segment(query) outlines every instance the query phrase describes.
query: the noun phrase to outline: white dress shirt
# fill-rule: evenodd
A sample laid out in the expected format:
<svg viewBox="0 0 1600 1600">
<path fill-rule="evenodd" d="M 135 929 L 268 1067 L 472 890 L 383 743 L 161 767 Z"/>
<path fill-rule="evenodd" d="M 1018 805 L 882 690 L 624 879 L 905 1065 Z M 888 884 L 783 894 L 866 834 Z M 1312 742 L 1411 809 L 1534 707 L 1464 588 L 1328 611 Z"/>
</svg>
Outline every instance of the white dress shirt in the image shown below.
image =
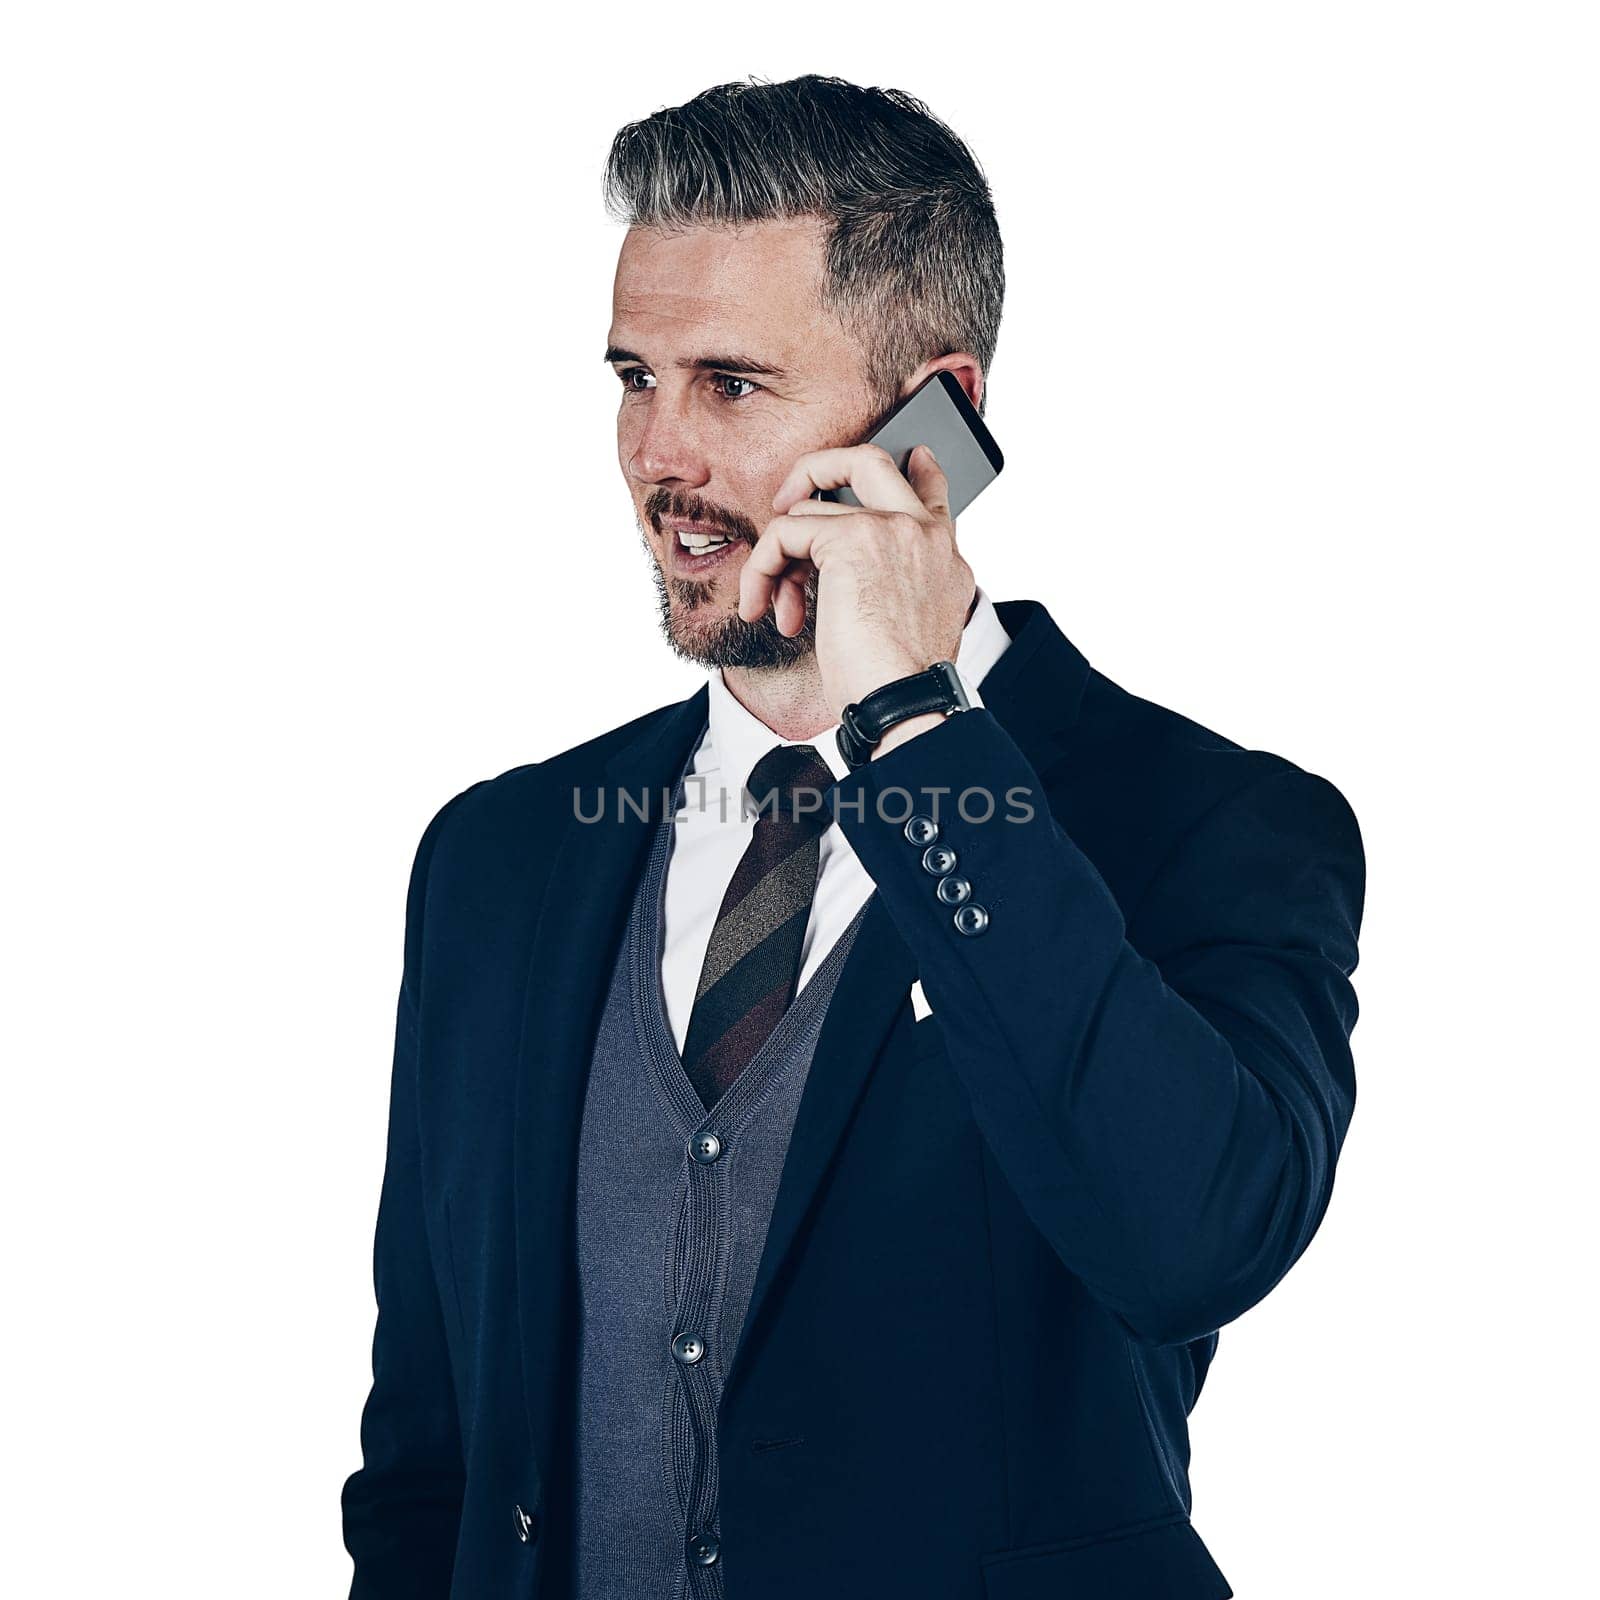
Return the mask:
<svg viewBox="0 0 1600 1600">
<path fill-rule="evenodd" d="M 849 772 L 834 739 L 838 724 L 808 739 L 783 739 L 733 697 L 718 669 L 708 679 L 708 724 L 685 781 L 684 804 L 676 816 L 664 894 L 664 927 L 661 980 L 669 1024 L 681 1052 L 704 959 L 726 888 L 750 840 L 756 817 L 743 802 L 744 788 L 756 763 L 777 744 L 811 744 L 839 780 Z M 874 883 L 835 821 L 822 834 L 817 887 L 802 946 L 798 986 L 802 987 L 874 890 Z M 964 630 L 954 665 L 972 706 L 982 706 L 978 685 L 1010 643 L 991 600 L 977 587 L 975 608 Z"/>
</svg>

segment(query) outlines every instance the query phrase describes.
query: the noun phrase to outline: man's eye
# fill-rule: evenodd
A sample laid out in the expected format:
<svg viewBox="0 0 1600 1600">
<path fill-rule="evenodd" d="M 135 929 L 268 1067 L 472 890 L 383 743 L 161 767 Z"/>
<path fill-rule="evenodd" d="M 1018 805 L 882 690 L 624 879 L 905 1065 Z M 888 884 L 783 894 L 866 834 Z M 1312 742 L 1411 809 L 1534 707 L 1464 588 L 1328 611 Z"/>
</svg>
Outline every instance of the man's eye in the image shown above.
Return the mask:
<svg viewBox="0 0 1600 1600">
<path fill-rule="evenodd" d="M 761 387 L 752 380 L 730 374 L 714 374 L 710 380 L 720 398 L 731 401 L 746 398 Z M 626 392 L 647 392 L 656 386 L 655 376 L 642 367 L 619 369 L 617 376 Z"/>
</svg>

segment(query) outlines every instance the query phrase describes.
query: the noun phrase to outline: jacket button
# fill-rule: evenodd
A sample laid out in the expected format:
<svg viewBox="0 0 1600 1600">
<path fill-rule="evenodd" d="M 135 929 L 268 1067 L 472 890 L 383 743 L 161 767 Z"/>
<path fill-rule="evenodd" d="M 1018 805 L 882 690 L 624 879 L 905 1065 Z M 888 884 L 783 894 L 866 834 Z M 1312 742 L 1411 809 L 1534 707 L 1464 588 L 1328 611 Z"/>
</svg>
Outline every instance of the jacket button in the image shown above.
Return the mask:
<svg viewBox="0 0 1600 1600">
<path fill-rule="evenodd" d="M 973 901 L 960 906 L 953 918 L 956 929 L 964 935 L 975 936 L 983 933 L 989 924 L 989 915 L 986 908 Z"/>
<path fill-rule="evenodd" d="M 701 1337 L 692 1333 L 684 1333 L 673 1339 L 671 1350 L 676 1359 L 684 1365 L 692 1365 L 700 1361 L 706 1353 L 706 1346 Z"/>
<path fill-rule="evenodd" d="M 921 859 L 925 871 L 936 876 L 941 876 L 951 873 L 957 864 L 957 853 L 949 845 L 933 844 L 924 849 Z"/>
<path fill-rule="evenodd" d="M 529 1512 L 518 1502 L 514 1507 L 514 1524 L 517 1537 L 524 1544 L 532 1543 L 537 1537 L 538 1523 L 537 1516 Z"/>
<path fill-rule="evenodd" d="M 956 875 L 942 877 L 937 884 L 936 891 L 937 898 L 946 905 L 957 906 L 966 901 L 972 893 L 972 886 L 969 879 Z"/>
<path fill-rule="evenodd" d="M 711 1534 L 701 1534 L 689 1541 L 689 1553 L 692 1560 L 700 1566 L 711 1566 L 718 1560 L 720 1549 L 719 1541 Z"/>
<path fill-rule="evenodd" d="M 929 817 L 919 814 L 910 817 L 904 825 L 904 836 L 912 844 L 920 847 L 932 843 L 939 835 L 938 825 Z"/>
</svg>

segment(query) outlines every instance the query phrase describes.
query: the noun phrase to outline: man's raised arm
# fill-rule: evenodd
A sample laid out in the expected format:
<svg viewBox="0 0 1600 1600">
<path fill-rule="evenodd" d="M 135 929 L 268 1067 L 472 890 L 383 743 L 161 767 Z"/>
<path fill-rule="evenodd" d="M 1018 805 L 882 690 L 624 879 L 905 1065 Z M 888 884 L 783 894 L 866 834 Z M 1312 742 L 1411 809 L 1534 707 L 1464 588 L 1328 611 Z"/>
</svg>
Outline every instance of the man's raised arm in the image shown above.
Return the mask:
<svg viewBox="0 0 1600 1600">
<path fill-rule="evenodd" d="M 1323 1215 L 1355 1097 L 1349 1034 L 1357 1016 L 1352 974 L 1364 892 L 1364 856 L 1355 817 L 1329 782 L 1269 756 L 1244 769 L 1250 775 L 1172 840 L 1128 920 L 1093 864 L 1052 817 L 1038 774 L 990 711 L 959 713 L 862 766 L 838 785 L 838 820 L 918 960 L 924 990 L 987 1141 L 1023 1206 L 1065 1264 L 1141 1338 L 1164 1345 L 1209 1334 L 1262 1298 L 1305 1248 Z M 981 934 L 963 935 L 903 827 L 906 804 L 888 788 L 906 790 L 920 813 L 919 790 L 941 791 L 939 843 L 951 847 L 988 921 Z M 966 789 L 972 816 L 994 799 L 989 821 L 963 821 L 954 800 Z M 1011 791 L 1027 792 L 1030 819 L 1008 801 Z"/>
</svg>

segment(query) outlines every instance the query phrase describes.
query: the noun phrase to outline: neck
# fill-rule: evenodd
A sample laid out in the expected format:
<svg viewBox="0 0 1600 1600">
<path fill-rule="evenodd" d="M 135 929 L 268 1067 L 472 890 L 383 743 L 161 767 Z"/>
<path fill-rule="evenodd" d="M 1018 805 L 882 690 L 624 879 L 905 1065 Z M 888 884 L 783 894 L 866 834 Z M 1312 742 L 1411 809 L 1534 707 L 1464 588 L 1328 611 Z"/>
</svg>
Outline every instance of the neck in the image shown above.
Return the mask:
<svg viewBox="0 0 1600 1600">
<path fill-rule="evenodd" d="M 782 739 L 810 740 L 837 722 L 838 713 L 827 705 L 814 654 L 780 669 L 723 668 L 723 682 L 736 700 Z"/>
</svg>

